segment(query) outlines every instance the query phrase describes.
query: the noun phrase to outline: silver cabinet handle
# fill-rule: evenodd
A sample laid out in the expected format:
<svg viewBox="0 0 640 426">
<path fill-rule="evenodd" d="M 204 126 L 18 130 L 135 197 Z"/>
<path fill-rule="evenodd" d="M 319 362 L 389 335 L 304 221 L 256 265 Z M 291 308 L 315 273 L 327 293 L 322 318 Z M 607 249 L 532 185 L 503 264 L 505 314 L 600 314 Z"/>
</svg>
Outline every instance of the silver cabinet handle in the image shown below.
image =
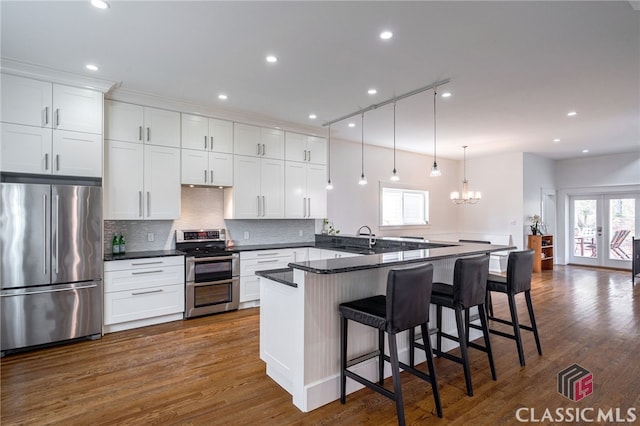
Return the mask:
<svg viewBox="0 0 640 426">
<path fill-rule="evenodd" d="M 142 295 L 156 293 L 160 293 L 164 291 L 161 289 L 157 289 L 155 290 L 143 291 L 137 292 L 133 292 L 130 294 L 135 295 Z"/>
<path fill-rule="evenodd" d="M 306 202 L 306 198 L 303 198 L 303 217 L 306 217 L 306 207 L 307 203 Z"/>
<path fill-rule="evenodd" d="M 56 258 L 55 268 L 55 273 L 58 274 L 59 272 L 59 241 L 60 237 L 59 226 L 59 217 L 60 213 L 59 202 L 59 195 L 56 195 L 55 200 L 56 204 L 55 211 L 55 233 L 56 237 L 55 250 L 55 254 L 52 256 Z"/>
<path fill-rule="evenodd" d="M 60 169 L 60 155 L 58 154 L 56 154 L 56 171 L 59 171 Z"/>
<path fill-rule="evenodd" d="M 152 271 L 147 271 L 131 272 L 131 275 L 142 275 L 147 274 L 162 273 L 165 271 L 161 270 L 150 270 Z"/>
<path fill-rule="evenodd" d="M 304 161 L 307 161 L 307 150 L 302 151 L 304 152 Z"/>
<path fill-rule="evenodd" d="M 259 157 L 260 153 L 260 144 L 255 145 L 257 146 L 257 154 Z"/>
<path fill-rule="evenodd" d="M 45 126 L 48 125 L 49 121 L 49 108 L 47 105 L 44 110 L 44 124 Z"/>
<path fill-rule="evenodd" d="M 151 216 L 150 201 L 150 193 L 151 192 L 147 191 L 147 217 L 149 217 Z"/>
<path fill-rule="evenodd" d="M 143 206 L 142 195 L 142 191 L 139 191 L 139 217 L 142 217 L 143 215 Z"/>
<path fill-rule="evenodd" d="M 204 170 L 204 182 L 206 185 L 207 181 L 207 170 Z"/>
<path fill-rule="evenodd" d="M 311 159 L 311 152 L 309 149 L 308 154 L 308 160 L 310 163 Z"/>
<path fill-rule="evenodd" d="M 143 138 L 142 133 L 143 132 L 142 128 L 143 130 L 142 126 L 139 126 L 139 139 L 141 142 Z"/>
<path fill-rule="evenodd" d="M 256 196 L 257 204 L 257 216 L 259 217 L 261 216 L 260 211 L 260 196 L 258 196 L 260 195 Z"/>
<path fill-rule="evenodd" d="M 147 127 L 146 131 L 147 129 L 147 132 L 146 141 L 150 141 L 150 127 Z"/>
<path fill-rule="evenodd" d="M 205 134 L 204 139 L 204 149 L 207 150 L 207 137 Z"/>
<path fill-rule="evenodd" d="M 257 256 L 277 256 L 282 254 L 278 252 L 269 252 L 267 253 L 257 253 Z"/>
<path fill-rule="evenodd" d="M 57 108 L 55 114 L 55 123 L 56 127 L 58 127 L 60 123 L 60 112 L 59 108 Z"/>
<path fill-rule="evenodd" d="M 131 266 L 142 266 L 158 264 L 163 264 L 163 262 L 161 261 L 153 261 L 151 262 L 133 263 L 132 262 Z"/>
<path fill-rule="evenodd" d="M 43 236 L 43 245 L 42 243 L 43 251 L 43 274 L 46 275 L 47 273 L 47 253 L 46 249 L 47 231 L 47 219 L 46 221 L 47 213 L 47 195 L 43 193 L 43 231 L 44 229 Z"/>
<path fill-rule="evenodd" d="M 265 145 L 266 144 L 262 144 L 262 155 L 264 156 L 266 152 Z"/>
<path fill-rule="evenodd" d="M 8 297 L 25 296 L 39 294 L 43 294 L 60 292 L 67 291 L 74 291 L 94 288 L 98 288 L 96 284 L 89 285 L 83 286 L 74 287 L 76 286 L 71 287 L 52 289 L 24 292 L 8 294 L 0 294 L 0 297 Z"/>
<path fill-rule="evenodd" d="M 212 169 L 210 172 L 210 183 L 213 184 L 214 178 L 214 172 Z"/>
<path fill-rule="evenodd" d="M 275 263 L 279 262 L 279 259 L 274 259 L 272 260 L 266 260 L 258 261 L 256 262 L 260 264 L 271 263 Z"/>
<path fill-rule="evenodd" d="M 309 198 L 307 198 L 308 207 L 307 208 L 307 217 L 311 217 L 311 199 Z"/>
<path fill-rule="evenodd" d="M 45 153 L 45 170 L 48 170 L 49 168 L 49 154 L 47 153 Z"/>
<path fill-rule="evenodd" d="M 262 216 L 265 217 L 266 213 L 266 209 L 265 196 L 262 196 Z"/>
</svg>

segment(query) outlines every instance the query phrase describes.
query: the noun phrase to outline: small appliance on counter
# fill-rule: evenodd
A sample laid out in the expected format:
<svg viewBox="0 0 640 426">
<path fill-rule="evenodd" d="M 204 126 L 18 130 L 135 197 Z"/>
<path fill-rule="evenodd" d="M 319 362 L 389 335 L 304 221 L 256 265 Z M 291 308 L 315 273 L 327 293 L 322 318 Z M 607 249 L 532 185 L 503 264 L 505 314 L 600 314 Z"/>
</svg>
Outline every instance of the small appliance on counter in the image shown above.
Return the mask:
<svg viewBox="0 0 640 426">
<path fill-rule="evenodd" d="M 185 318 L 188 318 L 239 309 L 239 254 L 226 250 L 226 231 L 222 229 L 176 230 L 176 249 L 187 253 L 185 261 L 185 280 L 186 284 L 185 299 Z"/>
</svg>

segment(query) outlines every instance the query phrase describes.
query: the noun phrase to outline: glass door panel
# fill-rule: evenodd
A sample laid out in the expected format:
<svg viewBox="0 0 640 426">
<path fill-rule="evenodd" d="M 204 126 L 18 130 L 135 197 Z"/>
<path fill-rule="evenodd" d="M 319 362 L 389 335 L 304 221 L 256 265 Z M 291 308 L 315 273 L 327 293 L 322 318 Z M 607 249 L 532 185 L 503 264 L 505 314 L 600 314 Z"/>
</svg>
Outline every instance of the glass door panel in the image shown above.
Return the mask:
<svg viewBox="0 0 640 426">
<path fill-rule="evenodd" d="M 598 199 L 574 199 L 572 203 L 573 213 L 573 258 L 584 258 L 577 261 L 583 264 L 595 264 L 593 259 L 597 259 L 598 253 L 598 234 L 602 232 L 599 226 L 598 203 Z M 575 259 L 571 262 L 576 262 Z"/>
<path fill-rule="evenodd" d="M 609 216 L 608 231 L 609 239 L 607 255 L 607 260 L 630 260 L 631 256 L 631 236 L 635 236 L 636 208 L 636 200 L 633 198 L 608 198 L 609 208 Z"/>
</svg>

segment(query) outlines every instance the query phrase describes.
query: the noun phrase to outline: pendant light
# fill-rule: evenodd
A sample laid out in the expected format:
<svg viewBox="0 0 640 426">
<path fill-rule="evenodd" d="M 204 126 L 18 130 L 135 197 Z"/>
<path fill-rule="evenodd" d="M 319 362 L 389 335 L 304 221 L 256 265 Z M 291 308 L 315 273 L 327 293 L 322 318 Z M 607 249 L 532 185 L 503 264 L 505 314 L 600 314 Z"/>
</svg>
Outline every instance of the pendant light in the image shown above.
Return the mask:
<svg viewBox="0 0 640 426">
<path fill-rule="evenodd" d="M 463 167 L 464 179 L 462 185 L 462 192 L 451 192 L 450 197 L 451 201 L 457 204 L 474 204 L 478 202 L 481 198 L 481 193 L 477 191 L 468 191 L 468 181 L 466 177 L 466 150 L 467 146 L 463 146 L 463 150 L 464 148 Z"/>
<path fill-rule="evenodd" d="M 437 86 L 434 87 L 433 104 L 433 129 L 434 137 L 433 135 L 434 149 L 434 159 L 430 174 L 431 177 L 437 177 L 441 176 L 441 172 L 438 167 L 437 163 L 436 150 L 436 108 L 437 90 Z"/>
<path fill-rule="evenodd" d="M 359 185 L 367 185 L 367 180 L 364 173 L 364 112 L 362 112 L 361 117 L 361 172 L 361 176 L 359 180 Z"/>
<path fill-rule="evenodd" d="M 396 182 L 400 179 L 396 169 L 396 103 L 394 100 L 393 107 L 393 169 L 392 174 L 390 178 L 390 181 Z"/>
<path fill-rule="evenodd" d="M 328 176 L 328 181 L 326 187 L 327 190 L 331 190 L 333 189 L 333 185 L 331 181 L 331 127 L 329 124 L 328 129 L 328 147 L 327 154 Z"/>
</svg>

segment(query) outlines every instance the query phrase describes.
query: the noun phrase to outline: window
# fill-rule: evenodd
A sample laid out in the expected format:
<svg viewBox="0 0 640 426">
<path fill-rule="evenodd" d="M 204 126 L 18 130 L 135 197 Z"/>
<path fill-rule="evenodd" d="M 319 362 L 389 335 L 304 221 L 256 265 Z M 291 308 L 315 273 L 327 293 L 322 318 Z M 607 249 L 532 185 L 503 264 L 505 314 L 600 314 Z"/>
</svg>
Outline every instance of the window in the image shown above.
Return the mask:
<svg viewBox="0 0 640 426">
<path fill-rule="evenodd" d="M 429 195 L 428 191 L 390 186 L 392 185 L 386 183 L 380 187 L 381 211 L 381 226 L 425 225 L 429 223 Z"/>
</svg>

